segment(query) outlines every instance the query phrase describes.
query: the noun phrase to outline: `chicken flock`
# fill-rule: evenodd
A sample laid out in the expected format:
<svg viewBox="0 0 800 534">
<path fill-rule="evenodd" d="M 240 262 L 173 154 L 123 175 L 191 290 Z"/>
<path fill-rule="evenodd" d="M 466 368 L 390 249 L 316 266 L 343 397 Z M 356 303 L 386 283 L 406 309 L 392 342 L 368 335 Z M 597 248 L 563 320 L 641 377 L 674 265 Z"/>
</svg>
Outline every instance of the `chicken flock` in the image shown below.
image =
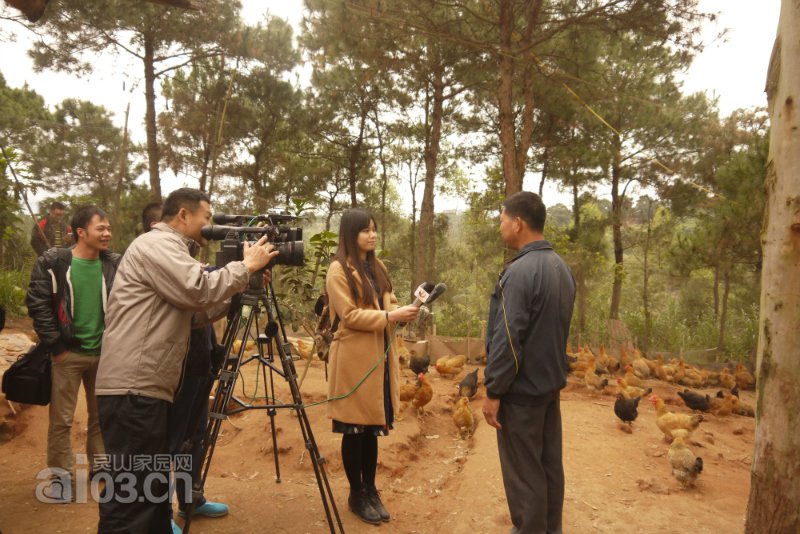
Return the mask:
<svg viewBox="0 0 800 534">
<path fill-rule="evenodd" d="M 717 371 L 699 368 L 681 359 L 665 360 L 660 354 L 654 359 L 647 358 L 636 348 L 629 351 L 620 348 L 618 357 L 612 356 L 602 345 L 596 353 L 587 346 L 567 351 L 568 364 L 577 384 L 584 385 L 590 395 L 613 394 L 615 398 L 613 409 L 623 431 L 632 433 L 643 401 L 652 405 L 655 425 L 670 445 L 667 456 L 674 478 L 685 488 L 692 488 L 703 469 L 703 459 L 695 455 L 691 447 L 700 444 L 690 439 L 709 414 L 722 418 L 734 415 L 754 418 L 754 409 L 740 398 L 739 391 L 755 389 L 755 378 L 743 365 L 737 364 L 731 369 L 725 367 Z M 456 380 L 464 371 L 467 358 L 462 355 L 441 357 L 432 363 L 427 355 L 419 355 L 407 349 L 399 342 L 401 361 L 414 373 L 415 379 L 400 386 L 401 415 L 412 406 L 420 419 L 426 415 L 425 407 L 435 396 L 427 375 L 432 367 L 441 378 Z M 479 390 L 478 367 L 464 374 L 452 396 L 452 418 L 456 433 L 462 440 L 472 435 L 476 424 L 476 416 L 469 404 Z M 654 380 L 665 381 L 678 397 L 669 400 L 671 404 L 681 403 L 691 411 L 686 413 L 669 410 L 666 400 L 653 392 Z M 712 394 L 698 392 L 698 388 L 714 388 L 719 390 Z"/>
<path fill-rule="evenodd" d="M 570 371 L 592 395 L 609 392 L 615 395 L 613 410 L 623 431 L 631 433 L 639 413 L 640 401 L 644 398 L 653 405 L 656 425 L 670 446 L 667 456 L 674 476 L 684 488 L 692 487 L 703 469 L 703 459 L 695 455 L 689 445 L 700 443 L 690 441 L 691 434 L 702 424 L 707 413 L 719 417 L 736 416 L 755 417 L 754 408 L 741 400 L 739 394 L 740 390 L 755 389 L 755 377 L 741 364 L 736 364 L 732 370 L 725 367 L 718 371 L 698 368 L 681 359 L 673 359 L 666 363 L 660 354 L 654 359 L 648 359 L 636 348 L 629 352 L 620 347 L 619 358 L 610 355 L 602 345 L 596 354 L 587 345 L 575 351 L 568 350 L 567 355 Z M 677 387 L 675 393 L 692 413 L 679 413 L 668 410 L 664 399 L 653 393 L 652 387 L 647 386 L 646 380 L 658 380 Z M 719 388 L 714 395 L 692 390 L 699 388 Z"/>
<path fill-rule="evenodd" d="M 667 455 L 674 478 L 685 488 L 692 487 L 703 469 L 703 459 L 696 456 L 691 447 L 701 445 L 690 437 L 702 424 L 708 414 L 720 418 L 731 416 L 755 417 L 755 409 L 740 398 L 740 390 L 755 390 L 755 377 L 740 363 L 730 369 L 726 366 L 717 371 L 695 367 L 682 359 L 665 360 L 660 353 L 652 360 L 636 349 L 619 348 L 619 357 L 612 356 L 602 344 L 596 352 L 584 345 L 575 350 L 567 349 L 567 360 L 574 383 L 584 386 L 591 396 L 606 394 L 614 395 L 613 412 L 620 422 L 619 428 L 625 432 L 632 433 L 644 400 L 652 405 L 655 424 L 670 445 Z M 468 439 L 474 432 L 478 419 L 470 404 L 479 390 L 479 367 L 467 372 L 467 357 L 463 355 L 442 356 L 432 363 L 429 355 L 411 352 L 398 337 L 397 344 L 401 364 L 412 373 L 400 387 L 400 402 L 397 420 L 402 421 L 410 407 L 421 420 L 428 415 L 426 408 L 435 397 L 428 373 L 435 371 L 440 378 L 454 381 L 454 392 L 445 399 L 451 413 L 455 435 L 462 439 Z M 677 398 L 665 399 L 652 392 L 656 380 L 666 383 Z M 298 342 L 295 348 L 301 357 L 310 358 L 311 349 Z M 666 405 L 682 403 L 691 413 L 672 412 Z M 712 394 L 696 391 L 701 388 L 718 390 Z M 478 358 L 479 363 L 485 363 L 485 354 Z"/>
</svg>

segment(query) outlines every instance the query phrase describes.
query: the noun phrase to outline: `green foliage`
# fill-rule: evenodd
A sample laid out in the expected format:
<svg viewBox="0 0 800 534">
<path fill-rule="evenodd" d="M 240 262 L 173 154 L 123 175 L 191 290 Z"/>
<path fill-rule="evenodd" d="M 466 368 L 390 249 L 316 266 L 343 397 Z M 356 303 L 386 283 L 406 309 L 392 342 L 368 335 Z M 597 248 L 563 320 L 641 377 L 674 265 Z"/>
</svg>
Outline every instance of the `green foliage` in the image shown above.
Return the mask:
<svg viewBox="0 0 800 534">
<path fill-rule="evenodd" d="M 8 313 L 15 315 L 24 315 L 28 312 L 25 306 L 25 298 L 26 292 L 30 279 L 30 270 L 0 270 L 0 305 L 4 306 Z"/>
<path fill-rule="evenodd" d="M 578 291 L 572 337 L 595 343 L 608 341 L 611 289 L 616 277 L 620 318 L 636 341 L 652 351 L 689 352 L 719 348 L 719 356 L 739 358 L 751 352 L 755 337 L 761 256 L 758 231 L 764 211 L 763 180 L 767 149 L 764 112 L 743 110 L 723 119 L 704 95 L 681 96 L 675 75 L 689 63 L 702 17 L 696 0 L 661 2 L 598 0 L 589 11 L 575 11 L 575 2 L 526 2 L 498 0 L 491 9 L 469 0 L 441 3 L 308 0 L 298 50 L 289 24 L 271 16 L 252 28 L 241 23 L 239 2 L 206 0 L 201 11 L 181 11 L 132 0 L 110 0 L 100 3 L 59 0 L 40 26 L 32 54 L 38 67 L 86 73 L 95 55 L 110 49 L 134 55 L 144 66 L 150 186 L 157 191 L 159 161 L 213 195 L 215 209 L 239 213 L 286 206 L 309 217 L 304 268 L 276 267 L 274 280 L 285 316 L 296 328 L 313 324 L 312 305 L 321 291 L 337 237 L 331 231 L 341 210 L 357 205 L 372 210 L 379 223 L 381 252 L 400 302 L 407 302 L 419 276 L 447 282 L 449 290 L 434 307 L 438 333 L 477 336 L 484 326 L 490 293 L 508 252 L 497 234 L 499 207 L 513 177 L 555 182 L 572 196 L 571 205 L 550 205 L 546 236 L 575 272 Z M 8 88 L 0 76 L 0 134 L 28 188 L 46 191 L 73 206 L 91 201 L 109 209 L 114 227 L 114 249 L 122 251 L 135 236 L 140 210 L 151 192 L 134 182 L 143 171 L 140 147 L 123 148 L 122 133 L 109 111 L 87 101 L 64 100 L 51 111 L 33 90 Z M 0 160 L 0 264 L 23 272 L 30 259 L 27 223 L 21 224 L 20 198 Z M 464 197 L 470 207 L 463 213 L 434 213 L 440 194 Z M 609 128 L 562 86 L 565 81 L 618 131 Z M 301 86 L 302 62 L 313 68 L 309 87 Z M 398 207 L 411 190 L 412 216 Z M 613 199 L 599 196 L 603 184 L 611 184 Z M 165 106 L 155 122 L 159 88 Z"/>
<path fill-rule="evenodd" d="M 306 250 L 310 249 L 312 254 L 306 254 L 305 266 L 301 268 L 281 266 L 278 272 L 276 287 L 276 294 L 280 299 L 284 320 L 290 323 L 295 331 L 304 328 L 308 334 L 313 334 L 316 317 L 314 313 L 314 306 L 318 298 L 324 291 L 324 285 L 327 271 L 338 244 L 338 234 L 328 231 L 321 231 L 308 238 Z"/>
</svg>

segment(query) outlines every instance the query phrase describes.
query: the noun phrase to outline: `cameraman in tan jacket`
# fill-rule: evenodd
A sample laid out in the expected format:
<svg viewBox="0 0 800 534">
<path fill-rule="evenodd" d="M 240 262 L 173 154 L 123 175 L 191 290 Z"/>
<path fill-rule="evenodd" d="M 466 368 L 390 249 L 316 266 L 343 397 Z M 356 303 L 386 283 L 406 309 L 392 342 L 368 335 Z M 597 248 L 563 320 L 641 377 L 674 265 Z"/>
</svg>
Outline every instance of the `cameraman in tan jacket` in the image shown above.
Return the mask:
<svg viewBox="0 0 800 534">
<path fill-rule="evenodd" d="M 243 261 L 231 262 L 222 269 L 209 273 L 190 254 L 189 247 L 206 244 L 200 229 L 211 221 L 210 199 L 199 190 L 183 188 L 172 192 L 164 203 L 162 221 L 134 241 L 127 250 L 118 270 L 109 302 L 102 350 L 96 384 L 101 429 L 111 476 L 100 500 L 98 533 L 173 533 L 170 497 L 168 493 L 170 409 L 181 379 L 192 322 L 207 322 L 225 313 L 229 299 L 247 287 L 250 274 L 264 267 L 277 253 L 264 237 L 252 246 L 244 245 Z"/>
</svg>

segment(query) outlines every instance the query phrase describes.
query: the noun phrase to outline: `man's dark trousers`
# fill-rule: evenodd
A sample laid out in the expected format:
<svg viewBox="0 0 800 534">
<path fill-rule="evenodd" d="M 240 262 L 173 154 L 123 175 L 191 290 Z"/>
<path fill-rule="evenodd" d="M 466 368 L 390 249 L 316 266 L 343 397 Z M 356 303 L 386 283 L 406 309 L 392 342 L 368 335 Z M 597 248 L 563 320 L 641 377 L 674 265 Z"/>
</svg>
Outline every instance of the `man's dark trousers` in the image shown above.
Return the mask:
<svg viewBox="0 0 800 534">
<path fill-rule="evenodd" d="M 110 456 L 112 482 L 108 484 L 100 498 L 98 534 L 171 534 L 171 505 L 169 497 L 169 429 L 171 402 L 137 395 L 128 394 L 98 396 L 98 411 L 106 454 Z M 114 495 L 108 491 L 113 488 Z"/>
<path fill-rule="evenodd" d="M 512 398 L 504 397 L 501 401 L 498 420 L 503 428 L 497 431 L 499 453 L 504 485 L 513 525 L 512 533 L 529 534 L 560 534 L 562 530 L 562 513 L 564 494 L 564 476 L 562 460 L 562 433 L 559 391 L 550 394 L 534 397 Z"/>
</svg>

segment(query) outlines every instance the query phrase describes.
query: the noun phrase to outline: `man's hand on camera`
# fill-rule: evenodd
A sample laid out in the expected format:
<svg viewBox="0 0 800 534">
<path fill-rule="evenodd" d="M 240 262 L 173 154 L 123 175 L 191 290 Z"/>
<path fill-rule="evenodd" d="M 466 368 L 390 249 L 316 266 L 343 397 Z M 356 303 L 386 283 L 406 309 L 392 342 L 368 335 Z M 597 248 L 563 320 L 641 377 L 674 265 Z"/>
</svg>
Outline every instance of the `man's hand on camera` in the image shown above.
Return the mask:
<svg viewBox="0 0 800 534">
<path fill-rule="evenodd" d="M 267 236 L 262 236 L 255 244 L 251 245 L 247 242 L 244 243 L 243 250 L 243 262 L 250 274 L 264 267 L 275 257 L 280 253 L 274 249 L 272 244 L 267 242 Z"/>
<path fill-rule="evenodd" d="M 388 317 L 389 321 L 396 322 L 402 322 L 407 323 L 413 321 L 416 317 L 419 312 L 419 307 L 411 305 L 407 305 L 396 309 L 388 313 Z"/>
</svg>

